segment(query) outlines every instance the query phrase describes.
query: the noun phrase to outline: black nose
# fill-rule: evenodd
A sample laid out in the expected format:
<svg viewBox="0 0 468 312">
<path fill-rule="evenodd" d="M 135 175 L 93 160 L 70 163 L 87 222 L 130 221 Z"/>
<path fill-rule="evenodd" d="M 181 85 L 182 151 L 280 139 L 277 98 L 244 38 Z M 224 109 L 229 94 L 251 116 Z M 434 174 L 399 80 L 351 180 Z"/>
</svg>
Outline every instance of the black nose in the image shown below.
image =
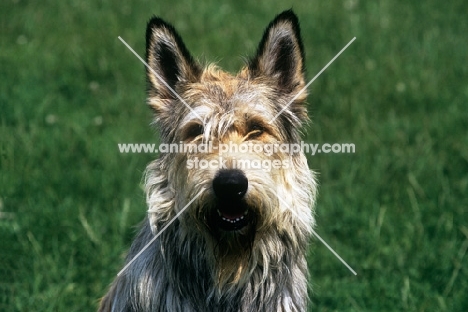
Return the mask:
<svg viewBox="0 0 468 312">
<path fill-rule="evenodd" d="M 215 177 L 213 181 L 213 189 L 216 197 L 222 200 L 239 200 L 244 196 L 247 191 L 248 185 L 248 179 L 241 170 L 235 169 L 230 169 L 226 170 L 220 170 Z"/>
</svg>

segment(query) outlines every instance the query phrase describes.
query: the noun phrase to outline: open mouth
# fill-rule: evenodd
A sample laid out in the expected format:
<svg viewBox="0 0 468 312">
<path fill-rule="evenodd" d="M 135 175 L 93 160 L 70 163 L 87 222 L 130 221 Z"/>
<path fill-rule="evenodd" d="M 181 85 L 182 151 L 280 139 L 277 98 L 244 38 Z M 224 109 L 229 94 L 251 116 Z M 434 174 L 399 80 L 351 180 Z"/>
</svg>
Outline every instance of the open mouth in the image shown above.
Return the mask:
<svg viewBox="0 0 468 312">
<path fill-rule="evenodd" d="M 227 231 L 232 231 L 241 229 L 249 224 L 249 211 L 248 206 L 238 200 L 238 202 L 224 203 L 218 203 L 216 208 L 217 218 L 217 224 L 220 229 Z"/>
</svg>

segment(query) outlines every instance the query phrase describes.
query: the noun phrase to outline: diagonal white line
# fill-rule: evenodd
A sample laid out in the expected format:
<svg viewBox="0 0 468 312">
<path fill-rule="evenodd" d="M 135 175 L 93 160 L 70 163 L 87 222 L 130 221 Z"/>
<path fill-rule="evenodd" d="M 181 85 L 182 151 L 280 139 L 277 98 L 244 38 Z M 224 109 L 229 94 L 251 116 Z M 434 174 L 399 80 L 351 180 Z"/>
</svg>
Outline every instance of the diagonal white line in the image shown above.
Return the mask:
<svg viewBox="0 0 468 312">
<path fill-rule="evenodd" d="M 131 259 L 117 275 L 118 276 L 120 276 L 137 258 L 155 241 L 181 214 L 189 207 L 192 202 L 202 194 L 203 190 L 202 190 L 189 201 L 186 206 L 183 207 L 180 212 L 175 215 L 156 235 L 152 238 L 150 242 L 149 242 Z"/>
<path fill-rule="evenodd" d="M 336 257 L 351 271 L 354 275 L 357 275 L 357 273 L 341 258 L 326 242 L 312 229 L 313 234 L 331 251 L 335 256 Z"/>
<path fill-rule="evenodd" d="M 191 110 L 194 115 L 201 120 L 204 125 L 204 121 L 200 116 L 200 115 L 193 110 L 172 87 L 169 86 L 165 80 L 148 65 L 131 47 L 119 36 L 118 38 L 135 56 L 153 73 L 160 81 L 162 83 L 183 103 L 189 110 Z"/>
<path fill-rule="evenodd" d="M 357 275 L 357 273 L 340 257 L 321 237 L 312 229 L 311 229 L 313 234 L 336 256 L 351 272 L 355 275 Z M 290 207 L 283 199 L 278 196 L 276 197 L 295 215 L 298 220 L 301 220 L 297 213 L 292 209 Z"/>
<path fill-rule="evenodd" d="M 267 124 L 271 124 L 279 115 L 283 113 L 284 110 L 296 100 L 299 96 L 301 94 L 322 74 L 339 56 L 343 52 L 351 45 L 356 38 L 357 37 L 354 37 L 332 60 L 328 62 L 316 76 L 302 89 L 294 96 L 290 102 L 283 107 Z"/>
</svg>

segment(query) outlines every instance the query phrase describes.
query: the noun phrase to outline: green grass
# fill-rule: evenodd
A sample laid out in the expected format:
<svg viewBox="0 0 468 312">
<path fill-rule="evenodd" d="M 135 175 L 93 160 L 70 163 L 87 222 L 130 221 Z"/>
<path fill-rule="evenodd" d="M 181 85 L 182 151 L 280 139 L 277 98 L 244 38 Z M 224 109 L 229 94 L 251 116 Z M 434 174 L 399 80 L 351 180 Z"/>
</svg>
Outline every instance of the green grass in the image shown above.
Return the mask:
<svg viewBox="0 0 468 312">
<path fill-rule="evenodd" d="M 238 2 L 196 1 L 172 2 L 142 1 L 132 4 L 118 5 L 111 1 L 5 1 L 0 4 L 0 144 L 0 311 L 92 311 L 119 269 L 138 222 L 146 215 L 141 179 L 145 166 L 155 155 L 118 153 L 117 142 L 156 142 L 157 136 L 149 126 L 152 114 L 145 104 L 144 67 L 116 37 L 122 36 L 140 55 L 144 55 L 144 34 L 146 22 L 154 13 L 175 24 L 193 54 L 232 70 L 241 67 L 243 57 L 253 52 L 267 23 L 280 11 L 293 7 L 301 19 L 309 80 L 353 37 L 358 38 L 310 88 L 309 111 L 314 123 L 307 129 L 309 143 L 351 142 L 356 144 L 356 154 L 322 154 L 309 158 L 310 166 L 320 173 L 320 194 L 317 207 L 318 233 L 359 273 L 355 277 L 318 241 L 312 242 L 310 258 L 313 311 L 468 311 L 468 196 L 468 68 L 467 61 L 468 5 L 464 0 L 415 2 L 401 1 L 306 1 L 294 3 L 280 1 Z"/>
</svg>

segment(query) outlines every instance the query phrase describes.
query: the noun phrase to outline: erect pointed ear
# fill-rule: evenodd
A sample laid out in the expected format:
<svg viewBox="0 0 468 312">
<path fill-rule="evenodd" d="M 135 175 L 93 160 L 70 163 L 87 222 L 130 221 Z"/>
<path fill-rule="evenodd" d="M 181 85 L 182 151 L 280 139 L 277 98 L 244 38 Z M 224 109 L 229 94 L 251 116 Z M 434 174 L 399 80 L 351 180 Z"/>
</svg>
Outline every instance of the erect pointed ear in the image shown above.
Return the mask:
<svg viewBox="0 0 468 312">
<path fill-rule="evenodd" d="M 258 47 L 257 54 L 249 63 L 248 69 L 253 77 L 266 76 L 272 78 L 280 89 L 284 92 L 292 92 L 304 86 L 304 53 L 300 33 L 299 23 L 297 17 L 292 10 L 288 10 L 281 13 L 269 24 Z"/>
<path fill-rule="evenodd" d="M 148 24 L 146 32 L 146 61 L 151 69 L 146 69 L 148 85 L 149 104 L 158 112 L 171 110 L 168 106 L 177 96 L 173 93 L 176 91 L 178 84 L 197 81 L 201 73 L 199 65 L 195 62 L 185 46 L 181 38 L 172 25 L 169 24 L 157 17 L 153 17 Z"/>
</svg>

